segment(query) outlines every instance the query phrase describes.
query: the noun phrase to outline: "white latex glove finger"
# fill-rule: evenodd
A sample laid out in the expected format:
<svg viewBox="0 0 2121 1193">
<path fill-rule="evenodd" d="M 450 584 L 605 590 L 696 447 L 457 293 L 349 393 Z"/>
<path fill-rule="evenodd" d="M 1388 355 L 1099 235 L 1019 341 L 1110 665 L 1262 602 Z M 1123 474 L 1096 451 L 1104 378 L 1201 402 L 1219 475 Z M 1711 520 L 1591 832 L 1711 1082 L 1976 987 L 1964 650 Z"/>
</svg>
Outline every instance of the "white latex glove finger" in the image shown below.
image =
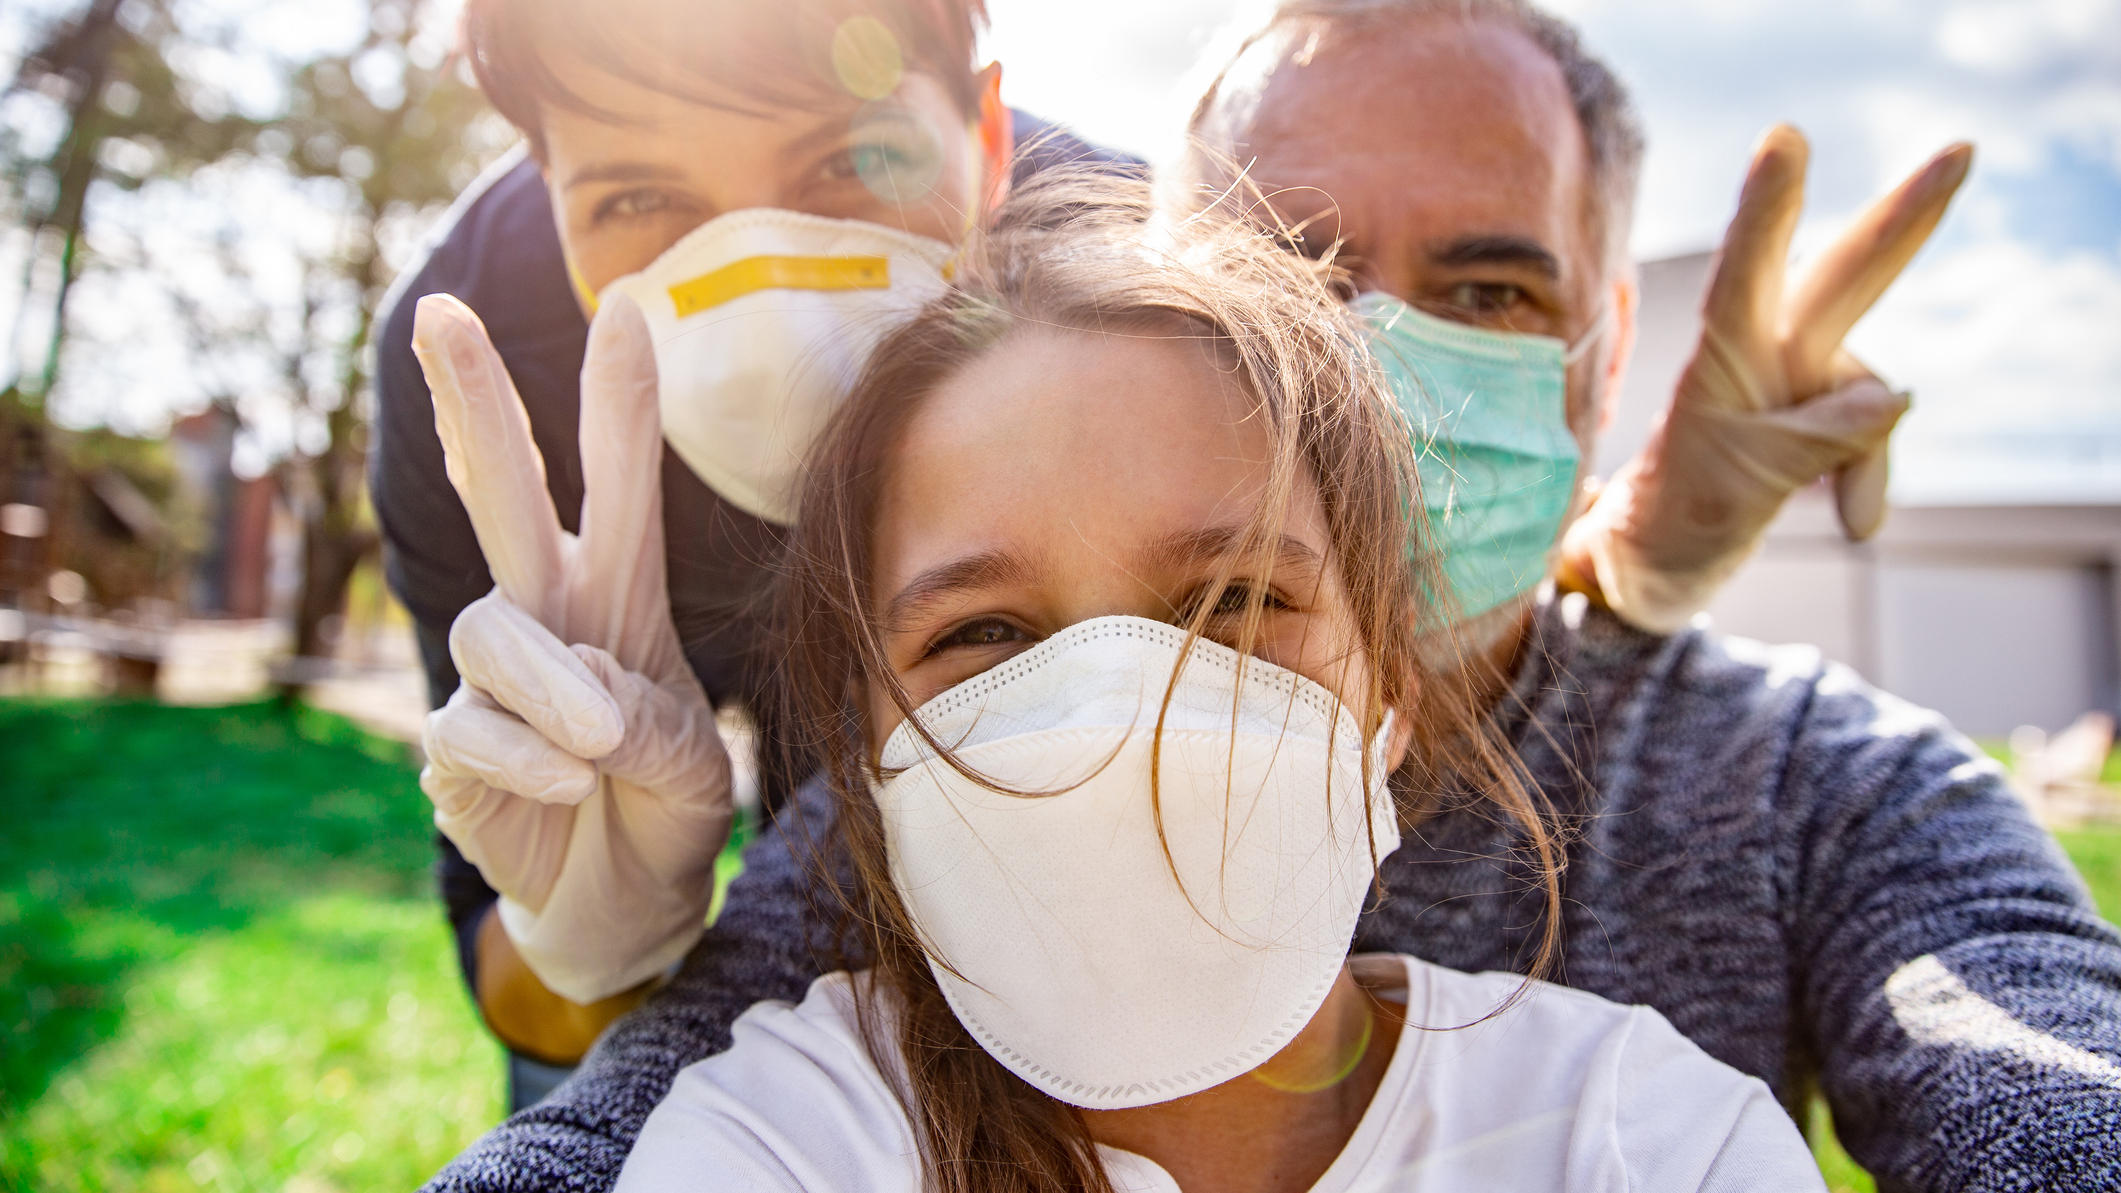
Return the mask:
<svg viewBox="0 0 2121 1193">
<path fill-rule="evenodd" d="M 630 296 L 616 295 L 599 310 L 590 332 L 582 378 L 583 406 L 580 419 L 580 446 L 585 492 L 576 568 L 571 569 L 570 610 L 578 641 L 607 650 L 625 667 L 663 683 L 692 679 L 670 620 L 662 510 L 661 467 L 664 451 L 653 340 L 646 320 Z"/>
<path fill-rule="evenodd" d="M 673 692 L 623 668 L 611 654 L 588 646 L 575 646 L 574 653 L 622 708 L 626 730 L 623 743 L 599 764 L 604 774 L 630 782 L 673 802 L 702 809 L 711 817 L 731 814 L 731 763 L 710 708 L 681 692 Z"/>
<path fill-rule="evenodd" d="M 1705 331 L 1734 351 L 1749 373 L 1758 377 L 1773 368 L 1774 334 L 1782 305 L 1786 258 L 1802 209 L 1804 183 L 1809 161 L 1809 144 L 1796 129 L 1779 125 L 1765 134 L 1755 151 L 1735 212 L 1718 253 L 1703 309 Z M 1742 400 L 1754 395 L 1732 392 L 1721 396 Z"/>
<path fill-rule="evenodd" d="M 616 750 L 626 731 L 619 706 L 587 666 L 559 639 L 497 591 L 468 606 L 452 625 L 449 638 L 450 653 L 464 682 L 482 691 L 500 707 L 518 716 L 551 743 L 579 759 L 596 760 Z"/>
<path fill-rule="evenodd" d="M 1658 453 L 1669 471 L 1648 479 L 1655 495 L 1645 496 L 1642 461 L 1633 461 L 1605 487 L 1589 511 L 1566 532 L 1564 554 L 1588 564 L 1608 605 L 1631 623 L 1658 632 L 1672 632 L 1685 624 L 1745 560 L 1791 490 L 1882 449 L 1908 400 L 1876 379 L 1868 377 L 1794 407 L 1746 414 L 1709 409 L 1676 411 L 1660 433 L 1681 441 L 1681 448 Z M 1655 498 L 1675 491 L 1713 495 L 1714 500 L 1683 505 Z"/>
<path fill-rule="evenodd" d="M 436 294 L 424 297 L 417 303 L 413 344 L 431 391 L 447 472 L 470 518 L 482 552 L 499 590 L 543 623 L 558 628 L 564 614 L 562 576 L 568 545 L 550 498 L 543 459 L 536 446 L 526 412 L 505 367 L 476 316 L 453 296 Z"/>
<path fill-rule="evenodd" d="M 487 702 L 454 699 L 428 715 L 423 732 L 423 744 L 429 759 L 428 768 L 438 776 L 462 776 L 537 803 L 570 805 L 580 803 L 597 789 L 598 775 L 595 766 L 563 750 L 518 717 Z"/>
<path fill-rule="evenodd" d="M 1564 536 L 1559 573 L 1565 578 L 1591 575 L 1609 607 L 1637 626 L 1666 632 L 1684 624 L 1752 552 L 1790 494 L 1824 476 L 1833 475 L 1842 527 L 1854 539 L 1875 533 L 1886 514 L 1886 442 L 1907 403 L 1850 360 L 1841 348 L 1841 338 L 1892 282 L 1930 234 L 1965 176 L 1972 151 L 1964 145 L 1950 147 L 1873 205 L 1829 249 L 1800 286 L 1786 288 L 1786 255 L 1801 209 L 1809 148 L 1796 130 L 1778 126 L 1762 138 L 1715 268 L 1704 306 L 1703 336 L 1657 432 Z"/>
<path fill-rule="evenodd" d="M 1846 538 L 1853 542 L 1867 541 L 1881 529 L 1887 512 L 1890 475 L 1889 443 L 1881 443 L 1869 452 L 1841 468 L 1833 477 L 1837 513 Z"/>
<path fill-rule="evenodd" d="M 1781 334 L 1789 383 L 1796 401 L 1848 379 L 1836 375 L 1845 337 L 1904 270 L 1935 229 L 1971 169 L 1973 147 L 1960 142 L 1946 148 L 1858 216 L 1813 264 L 1802 281 L 1791 293 L 1782 315 Z"/>
<path fill-rule="evenodd" d="M 548 988 L 578 1002 L 592 1001 L 645 981 L 681 955 L 703 930 L 714 865 L 732 820 L 728 763 L 705 694 L 686 662 L 669 613 L 660 483 L 663 454 L 652 346 L 639 310 L 623 300 L 608 304 L 593 325 L 582 380 L 580 443 L 586 494 L 578 540 L 561 531 L 546 493 L 544 470 L 520 402 L 477 320 L 452 299 L 427 299 L 420 304 L 417 340 L 435 393 L 437 424 L 455 482 L 496 576 L 496 593 L 466 610 L 452 628 L 451 649 L 471 695 L 432 717 L 428 733 L 435 784 L 459 811 L 436 820 L 502 895 L 498 918 L 523 958 Z"/>
</svg>

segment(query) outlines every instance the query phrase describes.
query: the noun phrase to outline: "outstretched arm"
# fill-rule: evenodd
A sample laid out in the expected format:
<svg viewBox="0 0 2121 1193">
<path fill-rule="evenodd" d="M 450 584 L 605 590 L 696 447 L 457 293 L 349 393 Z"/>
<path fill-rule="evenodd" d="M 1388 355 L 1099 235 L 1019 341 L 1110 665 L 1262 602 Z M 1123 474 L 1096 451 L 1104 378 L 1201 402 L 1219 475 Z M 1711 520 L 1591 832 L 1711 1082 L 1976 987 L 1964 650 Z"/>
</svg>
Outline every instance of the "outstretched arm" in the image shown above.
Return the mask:
<svg viewBox="0 0 2121 1193">
<path fill-rule="evenodd" d="M 1796 741 L 1784 787 L 1784 872 L 1798 876 L 1791 919 L 1797 991 L 1838 1134 L 1887 1191 L 2121 1190 L 2121 935 L 2099 919 L 2069 861 L 2006 787 L 2001 770 L 1934 716 L 1868 690 L 1838 669 L 1821 682 Z"/>
</svg>

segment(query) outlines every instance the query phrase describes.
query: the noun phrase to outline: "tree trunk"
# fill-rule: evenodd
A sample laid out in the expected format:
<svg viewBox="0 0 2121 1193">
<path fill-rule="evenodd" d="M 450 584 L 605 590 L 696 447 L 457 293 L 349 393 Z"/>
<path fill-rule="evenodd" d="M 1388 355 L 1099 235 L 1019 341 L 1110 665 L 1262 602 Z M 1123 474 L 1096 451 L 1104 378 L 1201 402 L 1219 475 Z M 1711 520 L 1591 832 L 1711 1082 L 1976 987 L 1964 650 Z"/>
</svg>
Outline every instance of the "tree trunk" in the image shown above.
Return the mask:
<svg viewBox="0 0 2121 1193">
<path fill-rule="evenodd" d="M 359 565 L 377 548 L 379 540 L 372 531 L 339 529 L 332 525 L 331 511 L 318 511 L 304 520 L 302 548 L 302 578 L 295 607 L 292 671 L 279 687 L 279 700 L 284 706 L 299 703 L 317 666 L 329 656 L 334 644 L 326 639 L 326 623 L 344 612 L 352 578 Z"/>
</svg>

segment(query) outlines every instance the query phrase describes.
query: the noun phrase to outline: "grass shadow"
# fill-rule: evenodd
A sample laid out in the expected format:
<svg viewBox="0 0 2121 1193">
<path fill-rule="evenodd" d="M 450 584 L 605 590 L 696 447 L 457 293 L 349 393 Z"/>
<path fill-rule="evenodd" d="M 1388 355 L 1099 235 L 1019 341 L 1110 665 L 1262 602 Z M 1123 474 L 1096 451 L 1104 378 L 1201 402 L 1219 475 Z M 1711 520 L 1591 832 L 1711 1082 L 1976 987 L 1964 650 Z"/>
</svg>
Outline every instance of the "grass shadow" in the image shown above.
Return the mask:
<svg viewBox="0 0 2121 1193">
<path fill-rule="evenodd" d="M 0 1122 L 41 1097 L 55 1074 L 117 1029 L 128 976 L 139 965 L 176 960 L 201 939 L 287 910 L 290 899 L 341 893 L 422 898 L 433 856 L 426 802 L 419 797 L 407 751 L 328 714 L 262 704 L 202 709 L 127 703 L 0 701 L 0 819 L 8 828 L 0 837 L 0 1027 L 11 1044 L 0 1051 Z"/>
</svg>

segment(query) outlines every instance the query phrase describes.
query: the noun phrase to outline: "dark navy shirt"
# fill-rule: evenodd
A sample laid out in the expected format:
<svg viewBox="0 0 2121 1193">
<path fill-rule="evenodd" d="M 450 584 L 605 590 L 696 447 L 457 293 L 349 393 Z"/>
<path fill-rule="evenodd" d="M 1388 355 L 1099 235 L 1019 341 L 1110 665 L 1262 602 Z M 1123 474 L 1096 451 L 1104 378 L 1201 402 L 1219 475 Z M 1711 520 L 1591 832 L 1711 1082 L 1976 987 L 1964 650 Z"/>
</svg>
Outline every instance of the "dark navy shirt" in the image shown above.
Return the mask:
<svg viewBox="0 0 2121 1193">
<path fill-rule="evenodd" d="M 439 707 L 459 685 L 446 642 L 456 614 L 494 586 L 468 517 L 446 474 L 429 390 L 411 347 L 415 305 L 428 293 L 453 293 L 481 317 L 526 407 L 559 519 L 575 531 L 583 493 L 577 433 L 580 378 L 588 331 L 567 275 L 548 192 L 536 164 L 518 153 L 500 163 L 461 199 L 438 233 L 425 260 L 398 284 L 379 321 L 376 370 L 377 413 L 370 467 L 371 492 L 381 526 L 389 584 L 413 615 L 432 704 Z M 779 540 L 777 529 L 722 500 L 666 449 L 661 473 L 672 614 L 690 663 L 713 702 L 745 704 L 746 652 L 760 634 L 753 608 Z M 1139 160 L 1091 146 L 1057 127 L 1016 112 L 1017 180 L 1062 164 L 1091 164 L 1116 171 L 1142 170 Z M 476 925 L 497 896 L 446 838 L 439 838 L 438 878 L 469 978 Z"/>
</svg>

